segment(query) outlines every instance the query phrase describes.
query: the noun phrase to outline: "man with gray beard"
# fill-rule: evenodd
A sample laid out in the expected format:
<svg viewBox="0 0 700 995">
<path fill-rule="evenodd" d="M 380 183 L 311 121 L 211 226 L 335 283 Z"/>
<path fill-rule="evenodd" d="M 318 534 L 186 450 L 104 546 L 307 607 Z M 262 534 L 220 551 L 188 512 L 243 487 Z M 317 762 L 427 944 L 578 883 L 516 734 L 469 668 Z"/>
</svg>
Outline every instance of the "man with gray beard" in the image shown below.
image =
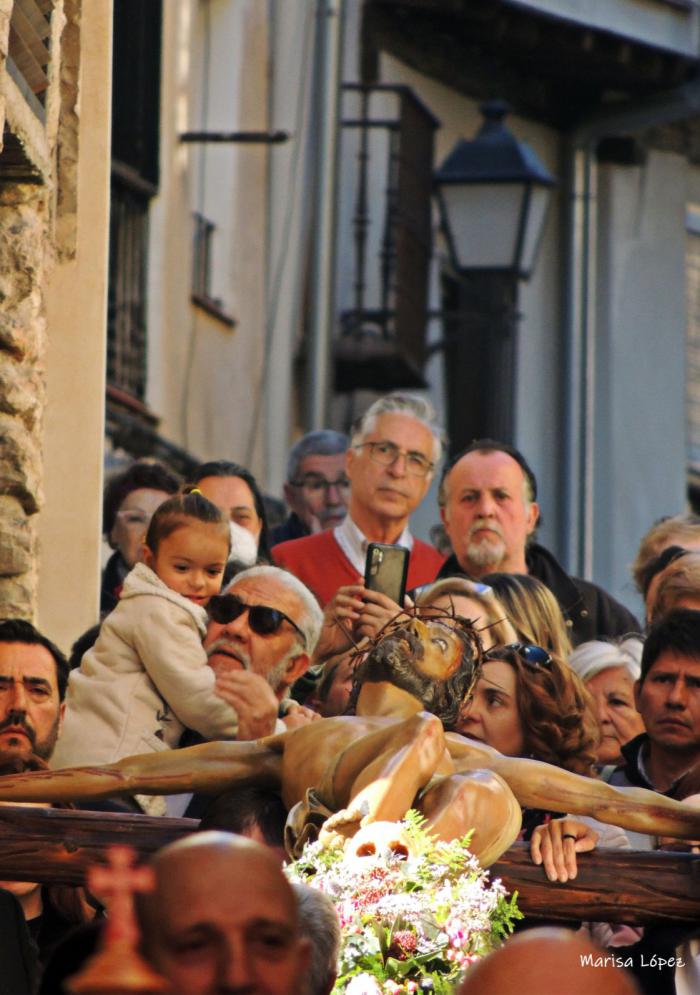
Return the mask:
<svg viewBox="0 0 700 995">
<path fill-rule="evenodd" d="M 573 645 L 599 638 L 612 638 L 639 631 L 639 624 L 628 610 L 595 584 L 568 575 L 550 552 L 533 540 L 539 516 L 536 477 L 522 454 L 511 445 L 483 438 L 474 442 L 448 465 L 443 473 L 439 493 L 442 520 L 454 552 L 441 569 L 438 578 L 462 574 L 477 580 L 495 572 L 529 574 L 543 582 L 556 597 L 566 620 Z"/>
<path fill-rule="evenodd" d="M 238 712 L 238 740 L 256 739 L 282 731 L 319 716 L 298 705 L 282 721 L 278 714 L 286 710 L 291 687 L 308 669 L 322 624 L 322 613 L 315 598 L 304 584 L 287 571 L 271 566 L 256 566 L 237 574 L 224 593 L 211 599 L 208 608 L 210 620 L 204 642 L 209 662 L 216 675 L 216 691 Z"/>
<path fill-rule="evenodd" d="M 321 630 L 323 615 L 316 600 L 307 587 L 292 574 L 277 567 L 262 565 L 241 571 L 235 576 L 222 594 L 211 598 L 207 607 L 210 618 L 203 644 L 210 664 L 216 675 L 216 692 L 236 710 L 238 718 L 237 740 L 254 740 L 289 730 L 321 718 L 319 714 L 289 699 L 290 688 L 307 670 Z M 197 794 L 169 796 L 168 815 L 201 818 L 215 796 Z M 179 746 L 191 746 L 204 741 L 198 734 L 186 731 Z"/>
</svg>

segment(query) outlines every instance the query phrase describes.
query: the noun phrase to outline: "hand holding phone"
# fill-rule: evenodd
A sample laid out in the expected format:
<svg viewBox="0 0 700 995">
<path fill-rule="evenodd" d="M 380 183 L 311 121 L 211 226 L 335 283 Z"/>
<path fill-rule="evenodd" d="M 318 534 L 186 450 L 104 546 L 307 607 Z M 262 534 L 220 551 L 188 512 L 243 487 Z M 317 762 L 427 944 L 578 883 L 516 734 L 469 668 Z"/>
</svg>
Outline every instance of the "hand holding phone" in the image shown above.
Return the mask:
<svg viewBox="0 0 700 995">
<path fill-rule="evenodd" d="M 384 594 L 399 606 L 403 607 L 405 594 L 409 555 L 409 550 L 405 547 L 393 544 L 369 543 L 367 550 L 365 569 L 365 588 Z"/>
</svg>

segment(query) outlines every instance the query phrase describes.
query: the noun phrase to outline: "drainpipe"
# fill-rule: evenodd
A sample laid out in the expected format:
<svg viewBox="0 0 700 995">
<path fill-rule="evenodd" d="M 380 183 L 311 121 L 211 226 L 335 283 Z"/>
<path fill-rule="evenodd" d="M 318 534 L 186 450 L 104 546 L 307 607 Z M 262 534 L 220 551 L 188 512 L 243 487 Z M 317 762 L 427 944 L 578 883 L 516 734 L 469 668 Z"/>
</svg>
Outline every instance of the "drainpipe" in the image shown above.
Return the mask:
<svg viewBox="0 0 700 995">
<path fill-rule="evenodd" d="M 563 547 L 568 570 L 576 575 L 590 576 L 592 563 L 593 431 L 595 380 L 594 346 L 595 340 L 595 234 L 597 183 L 597 166 L 595 160 L 595 141 L 579 142 L 575 136 L 566 143 L 564 180 L 565 206 L 565 243 L 566 247 L 564 281 L 565 363 L 564 453 L 562 486 L 564 496 Z"/>
<path fill-rule="evenodd" d="M 338 161 L 338 132 L 344 0 L 318 0 L 318 90 L 315 119 L 316 127 L 312 133 L 316 183 L 315 200 L 315 234 L 313 248 L 310 293 L 310 318 L 308 340 L 306 431 L 327 427 L 327 413 L 330 388 L 330 347 L 334 324 L 335 308 L 335 258 Z"/>
<path fill-rule="evenodd" d="M 565 221 L 564 314 L 565 342 L 564 460 L 562 486 L 564 514 L 562 518 L 561 548 L 565 551 L 567 569 L 573 574 L 591 578 L 593 563 L 595 359 L 595 295 L 597 196 L 596 147 L 603 137 L 619 134 L 628 135 L 698 115 L 700 111 L 700 78 L 669 91 L 664 91 L 642 102 L 633 102 L 596 114 L 565 137 L 564 157 L 565 165 L 564 192 L 566 200 Z"/>
</svg>

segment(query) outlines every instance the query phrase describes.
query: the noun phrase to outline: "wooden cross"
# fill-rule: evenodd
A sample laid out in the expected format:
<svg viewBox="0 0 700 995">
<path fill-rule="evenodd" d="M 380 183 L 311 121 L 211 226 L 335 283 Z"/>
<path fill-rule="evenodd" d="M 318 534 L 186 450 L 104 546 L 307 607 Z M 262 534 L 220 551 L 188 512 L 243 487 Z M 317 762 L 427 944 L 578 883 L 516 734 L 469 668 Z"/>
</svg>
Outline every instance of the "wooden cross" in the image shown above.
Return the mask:
<svg viewBox="0 0 700 995">
<path fill-rule="evenodd" d="M 145 866 L 135 867 L 136 851 L 128 845 L 111 846 L 107 852 L 107 865 L 91 865 L 87 871 L 87 885 L 89 890 L 106 905 L 107 911 L 106 925 L 102 932 L 100 949 L 80 973 L 69 980 L 69 990 L 76 995 L 87 995 L 93 993 L 140 993 L 163 992 L 169 987 L 164 979 L 155 973 L 137 951 L 140 936 L 134 909 L 134 893 L 152 891 L 155 885 L 155 876 L 152 868 Z"/>
<path fill-rule="evenodd" d="M 155 876 L 152 868 L 145 865 L 134 867 L 136 853 L 130 846 L 111 846 L 107 852 L 107 865 L 92 865 L 87 871 L 87 886 L 90 892 L 101 901 L 108 911 L 104 935 L 106 944 L 121 943 L 132 948 L 136 946 L 139 938 L 139 932 L 135 917 L 133 897 L 136 892 L 146 893 L 153 890 L 155 886 Z"/>
</svg>

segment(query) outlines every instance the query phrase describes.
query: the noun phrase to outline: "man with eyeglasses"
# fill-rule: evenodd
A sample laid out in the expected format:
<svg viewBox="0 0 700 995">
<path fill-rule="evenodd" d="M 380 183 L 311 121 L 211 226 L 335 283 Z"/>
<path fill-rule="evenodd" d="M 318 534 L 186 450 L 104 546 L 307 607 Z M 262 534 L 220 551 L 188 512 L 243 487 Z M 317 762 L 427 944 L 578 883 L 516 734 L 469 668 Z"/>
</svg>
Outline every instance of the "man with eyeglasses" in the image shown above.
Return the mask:
<svg viewBox="0 0 700 995">
<path fill-rule="evenodd" d="M 434 548 L 412 536 L 409 527 L 410 516 L 426 496 L 442 451 L 441 431 L 436 423 L 435 413 L 429 402 L 415 396 L 396 393 L 381 398 L 366 411 L 354 429 L 345 464 L 350 490 L 347 517 L 340 525 L 314 535 L 281 544 L 274 549 L 274 561 L 292 572 L 310 588 L 323 607 L 332 601 L 341 587 L 345 592 L 342 610 L 347 621 L 354 624 L 360 617 L 364 601 L 372 595 L 362 587 L 368 542 L 399 544 L 410 549 L 407 587 L 416 587 L 433 579 L 444 560 Z"/>
<path fill-rule="evenodd" d="M 339 526 L 346 514 L 349 489 L 349 481 L 345 472 L 345 457 L 348 447 L 347 435 L 331 430 L 321 430 L 307 433 L 290 449 L 287 466 L 287 478 L 284 487 L 284 495 L 291 512 L 284 522 L 271 531 L 271 546 Z"/>
</svg>

